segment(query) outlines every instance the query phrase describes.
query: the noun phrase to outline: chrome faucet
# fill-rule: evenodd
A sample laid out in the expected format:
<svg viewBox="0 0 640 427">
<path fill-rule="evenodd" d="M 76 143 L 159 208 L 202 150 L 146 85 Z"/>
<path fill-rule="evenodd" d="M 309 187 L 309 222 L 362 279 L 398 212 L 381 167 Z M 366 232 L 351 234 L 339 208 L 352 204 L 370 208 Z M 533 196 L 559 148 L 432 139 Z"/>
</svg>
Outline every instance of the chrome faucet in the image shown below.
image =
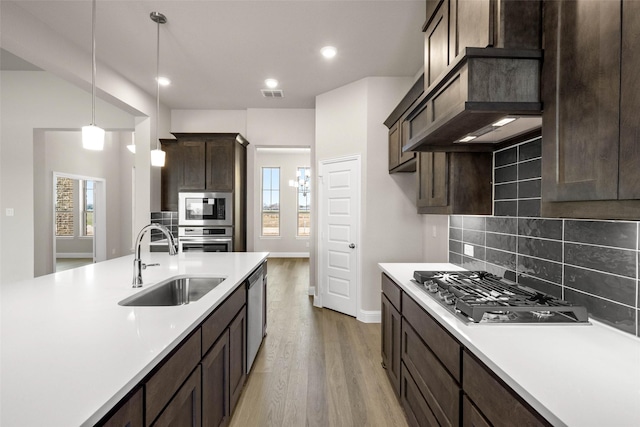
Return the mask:
<svg viewBox="0 0 640 427">
<path fill-rule="evenodd" d="M 176 255 L 177 251 L 174 237 L 170 230 L 166 226 L 156 223 L 151 223 L 141 229 L 136 239 L 135 248 L 135 254 L 132 287 L 137 288 L 142 287 L 143 282 L 141 274 L 143 269 L 145 269 L 150 266 L 155 266 L 159 265 L 158 263 L 152 264 L 143 264 L 141 258 L 141 245 L 144 234 L 149 230 L 153 229 L 157 229 L 163 232 L 168 241 L 169 251 L 169 255 Z"/>
</svg>

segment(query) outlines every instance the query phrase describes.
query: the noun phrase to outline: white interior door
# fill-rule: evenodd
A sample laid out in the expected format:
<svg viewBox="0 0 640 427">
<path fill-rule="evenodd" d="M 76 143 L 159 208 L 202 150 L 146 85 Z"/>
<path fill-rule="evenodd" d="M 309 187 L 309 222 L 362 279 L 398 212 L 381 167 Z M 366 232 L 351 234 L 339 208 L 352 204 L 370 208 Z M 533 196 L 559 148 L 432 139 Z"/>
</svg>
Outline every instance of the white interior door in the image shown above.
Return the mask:
<svg viewBox="0 0 640 427">
<path fill-rule="evenodd" d="M 360 210 L 360 157 L 348 158 L 322 162 L 320 168 L 320 191 L 319 198 L 320 220 L 320 277 L 322 306 L 356 317 L 358 308 L 359 272 L 358 254 Z"/>
</svg>

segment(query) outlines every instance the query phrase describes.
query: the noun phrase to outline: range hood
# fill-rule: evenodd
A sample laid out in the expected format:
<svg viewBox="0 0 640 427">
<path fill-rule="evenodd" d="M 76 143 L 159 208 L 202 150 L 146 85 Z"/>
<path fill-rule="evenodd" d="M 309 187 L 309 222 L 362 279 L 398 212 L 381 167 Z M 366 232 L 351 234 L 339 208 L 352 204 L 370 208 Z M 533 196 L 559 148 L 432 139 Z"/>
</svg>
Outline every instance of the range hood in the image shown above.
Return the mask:
<svg viewBox="0 0 640 427">
<path fill-rule="evenodd" d="M 407 117 L 409 133 L 408 141 L 402 151 L 492 151 L 503 145 L 539 132 L 541 125 L 542 104 L 540 98 L 540 79 L 542 51 L 498 48 L 466 48 L 443 76 L 431 84 L 418 101 L 415 108 Z"/>
</svg>

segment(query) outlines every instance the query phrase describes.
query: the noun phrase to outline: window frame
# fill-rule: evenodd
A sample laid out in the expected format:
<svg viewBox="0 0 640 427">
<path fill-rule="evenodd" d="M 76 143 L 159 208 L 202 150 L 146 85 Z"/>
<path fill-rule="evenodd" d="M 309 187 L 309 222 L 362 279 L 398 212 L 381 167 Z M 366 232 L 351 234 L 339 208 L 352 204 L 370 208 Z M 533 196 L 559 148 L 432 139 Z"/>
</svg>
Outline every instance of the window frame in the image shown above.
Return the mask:
<svg viewBox="0 0 640 427">
<path fill-rule="evenodd" d="M 263 238 L 277 238 L 281 237 L 281 226 L 282 222 L 281 207 L 281 197 L 280 193 L 282 188 L 281 183 L 282 175 L 280 166 L 262 166 L 260 180 L 261 180 L 260 205 L 261 209 L 260 214 L 260 236 Z M 277 215 L 277 234 L 265 234 L 265 214 Z M 269 192 L 271 204 L 273 207 L 273 196 L 274 192 L 277 193 L 277 210 L 265 210 L 265 192 Z M 270 169 L 270 177 L 269 188 L 265 188 L 265 171 Z M 272 188 L 273 184 L 273 170 L 277 170 L 278 174 L 277 181 L 277 188 Z"/>
</svg>

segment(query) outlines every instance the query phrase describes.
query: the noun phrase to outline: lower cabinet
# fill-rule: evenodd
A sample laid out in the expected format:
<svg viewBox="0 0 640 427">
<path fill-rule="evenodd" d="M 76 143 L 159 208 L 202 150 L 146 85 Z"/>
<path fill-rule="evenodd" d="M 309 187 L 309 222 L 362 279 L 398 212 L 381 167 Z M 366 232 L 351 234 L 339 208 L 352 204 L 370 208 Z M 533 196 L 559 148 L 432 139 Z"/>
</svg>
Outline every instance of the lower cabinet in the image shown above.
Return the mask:
<svg viewBox="0 0 640 427">
<path fill-rule="evenodd" d="M 246 285 L 241 285 L 209 316 L 124 399 L 96 425 L 114 427 L 168 426 L 177 427 L 219 427 L 228 425 L 246 381 L 247 346 L 246 323 Z"/>
<path fill-rule="evenodd" d="M 178 391 L 157 419 L 150 425 L 156 427 L 198 427 L 202 425 L 201 420 L 201 367 L 199 364 Z"/>
<path fill-rule="evenodd" d="M 226 426 L 229 422 L 231 413 L 230 408 L 229 365 L 229 331 L 225 330 L 223 334 L 201 361 L 202 369 L 202 387 L 203 413 L 202 418 L 204 426 L 213 426 L 217 427 Z"/>
<path fill-rule="evenodd" d="M 393 368 L 389 368 L 393 345 L 391 338 L 396 315 L 401 325 L 399 365 L 399 397 L 409 425 L 418 427 L 429 426 L 501 427 L 518 426 L 550 426 L 550 424 L 454 337 L 433 317 L 426 312 L 410 295 L 404 292 L 382 273 L 382 360 L 392 383 L 396 386 Z M 386 295 L 396 300 L 401 300 L 399 313 Z"/>
<path fill-rule="evenodd" d="M 232 413 L 236 406 L 246 380 L 247 352 L 247 339 L 246 332 L 247 328 L 246 321 L 246 309 L 244 307 L 229 326 L 229 334 L 230 344 L 229 348 L 230 354 L 229 379 L 230 383 L 230 411 Z"/>
<path fill-rule="evenodd" d="M 400 350 L 401 320 L 401 316 L 399 312 L 384 294 L 382 296 L 381 314 L 382 334 L 382 363 L 392 384 L 397 395 L 400 395 L 400 364 L 401 354 Z"/>
</svg>

